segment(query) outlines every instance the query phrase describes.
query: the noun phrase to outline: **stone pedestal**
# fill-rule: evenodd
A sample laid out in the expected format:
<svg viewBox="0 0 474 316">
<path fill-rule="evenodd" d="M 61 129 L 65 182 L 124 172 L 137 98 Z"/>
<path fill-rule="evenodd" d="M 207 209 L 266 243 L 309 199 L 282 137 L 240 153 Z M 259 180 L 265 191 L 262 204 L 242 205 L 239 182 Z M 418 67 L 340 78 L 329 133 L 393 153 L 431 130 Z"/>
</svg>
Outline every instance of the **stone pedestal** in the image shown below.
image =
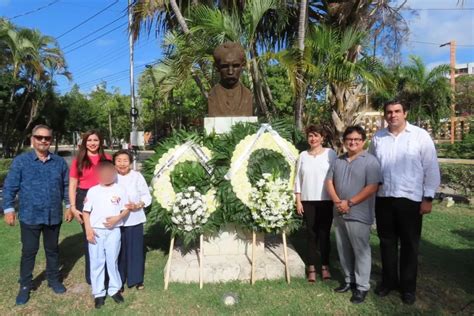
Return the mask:
<svg viewBox="0 0 474 316">
<path fill-rule="evenodd" d="M 245 117 L 247 116 L 241 116 L 237 117 L 204 117 L 204 126 L 205 130 L 208 135 L 213 132 L 217 134 L 221 134 L 229 132 L 234 124 L 241 122 L 258 122 L 258 118 L 255 116 Z"/>
<path fill-rule="evenodd" d="M 245 231 L 234 225 L 227 225 L 217 236 L 205 238 L 203 246 L 203 283 L 210 283 L 226 282 L 238 280 L 243 281 L 250 281 L 251 273 L 252 243 L 252 235 L 250 231 Z M 257 238 L 255 258 L 256 263 L 255 270 L 255 280 L 285 279 L 284 252 L 281 236 L 257 234 Z M 170 282 L 193 283 L 199 282 L 199 249 L 194 249 L 186 253 L 179 245 L 173 250 L 170 277 Z M 305 265 L 290 243 L 288 243 L 288 258 L 290 274 L 293 277 L 305 277 Z"/>
</svg>

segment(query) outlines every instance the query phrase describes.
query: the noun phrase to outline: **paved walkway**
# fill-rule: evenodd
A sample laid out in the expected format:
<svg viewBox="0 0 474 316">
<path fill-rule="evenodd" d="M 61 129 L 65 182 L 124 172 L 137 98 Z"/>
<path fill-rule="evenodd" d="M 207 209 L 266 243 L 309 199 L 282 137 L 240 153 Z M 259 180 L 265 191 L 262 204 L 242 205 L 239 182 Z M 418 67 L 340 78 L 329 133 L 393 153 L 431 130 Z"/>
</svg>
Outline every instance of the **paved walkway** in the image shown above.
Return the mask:
<svg viewBox="0 0 474 316">
<path fill-rule="evenodd" d="M 441 163 L 459 164 L 465 164 L 474 165 L 474 159 L 456 159 L 442 158 L 438 158 L 438 161 Z"/>
</svg>

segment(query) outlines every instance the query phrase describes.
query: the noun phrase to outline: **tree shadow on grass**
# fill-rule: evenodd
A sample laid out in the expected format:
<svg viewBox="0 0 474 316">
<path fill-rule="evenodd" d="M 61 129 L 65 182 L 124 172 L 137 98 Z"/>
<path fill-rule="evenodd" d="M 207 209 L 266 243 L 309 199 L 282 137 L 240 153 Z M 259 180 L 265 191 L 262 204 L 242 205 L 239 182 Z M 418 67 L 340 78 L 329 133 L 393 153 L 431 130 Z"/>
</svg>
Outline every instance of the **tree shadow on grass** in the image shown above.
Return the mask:
<svg viewBox="0 0 474 316">
<path fill-rule="evenodd" d="M 83 238 L 83 233 L 81 232 L 67 237 L 63 239 L 59 245 L 60 259 L 60 271 L 61 279 L 63 280 L 67 278 L 79 259 L 84 255 Z M 42 282 L 46 280 L 46 273 L 47 272 L 43 271 L 32 280 L 33 288 L 36 289 L 41 286 Z M 39 251 L 41 251 L 42 246 L 40 245 Z"/>
<path fill-rule="evenodd" d="M 440 314 L 450 313 L 455 314 L 470 315 L 474 313 L 474 273 L 472 270 L 474 266 L 474 249 L 456 249 L 440 246 L 424 239 L 420 242 L 419 262 L 417 286 L 417 303 L 412 306 L 407 306 L 400 303 L 399 294 L 395 292 L 386 298 L 379 298 L 374 296 L 373 302 L 377 305 L 378 309 L 383 313 L 387 312 L 387 307 L 392 303 L 392 308 L 397 308 L 398 312 Z M 377 241 L 377 246 L 373 247 L 373 261 L 372 278 L 380 280 L 381 268 L 379 247 Z M 374 277 L 374 273 L 379 274 L 378 278 Z"/>
</svg>

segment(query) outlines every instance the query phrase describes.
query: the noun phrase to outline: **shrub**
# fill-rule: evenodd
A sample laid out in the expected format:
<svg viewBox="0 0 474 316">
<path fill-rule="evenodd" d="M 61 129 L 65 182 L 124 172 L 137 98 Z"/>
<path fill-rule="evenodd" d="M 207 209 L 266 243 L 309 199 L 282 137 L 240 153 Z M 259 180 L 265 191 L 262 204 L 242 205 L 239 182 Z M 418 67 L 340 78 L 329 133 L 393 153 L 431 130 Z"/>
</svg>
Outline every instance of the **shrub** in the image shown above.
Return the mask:
<svg viewBox="0 0 474 316">
<path fill-rule="evenodd" d="M 5 178 L 7 174 L 12 161 L 12 159 L 0 159 L 0 186 L 2 186 Z"/>
<path fill-rule="evenodd" d="M 440 164 L 441 174 L 441 183 L 453 189 L 458 192 L 471 196 L 474 189 L 474 165 L 450 164 Z"/>
<path fill-rule="evenodd" d="M 447 158 L 468 159 L 474 159 L 474 132 L 466 135 L 462 141 L 451 144 L 439 144 L 437 147 L 441 157 Z"/>
</svg>

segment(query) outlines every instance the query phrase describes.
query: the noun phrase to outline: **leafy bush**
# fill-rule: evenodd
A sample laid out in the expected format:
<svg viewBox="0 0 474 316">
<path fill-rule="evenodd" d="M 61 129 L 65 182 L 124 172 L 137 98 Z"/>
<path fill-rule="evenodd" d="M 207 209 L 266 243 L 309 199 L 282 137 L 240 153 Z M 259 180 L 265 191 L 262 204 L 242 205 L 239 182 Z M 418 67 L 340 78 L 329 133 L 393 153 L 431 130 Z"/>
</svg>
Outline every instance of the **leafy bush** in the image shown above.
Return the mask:
<svg viewBox="0 0 474 316">
<path fill-rule="evenodd" d="M 0 186 L 2 186 L 8 172 L 10 166 L 12 162 L 12 159 L 0 159 Z"/>
<path fill-rule="evenodd" d="M 474 133 L 470 133 L 466 135 L 462 141 L 451 144 L 439 144 L 438 146 L 439 156 L 442 157 L 447 158 L 470 159 L 474 159 Z"/>
<path fill-rule="evenodd" d="M 471 195 L 474 189 L 474 166 L 470 165 L 454 164 L 440 164 L 441 172 L 441 183 L 453 189 L 458 192 L 461 192 L 469 196 Z"/>
</svg>

